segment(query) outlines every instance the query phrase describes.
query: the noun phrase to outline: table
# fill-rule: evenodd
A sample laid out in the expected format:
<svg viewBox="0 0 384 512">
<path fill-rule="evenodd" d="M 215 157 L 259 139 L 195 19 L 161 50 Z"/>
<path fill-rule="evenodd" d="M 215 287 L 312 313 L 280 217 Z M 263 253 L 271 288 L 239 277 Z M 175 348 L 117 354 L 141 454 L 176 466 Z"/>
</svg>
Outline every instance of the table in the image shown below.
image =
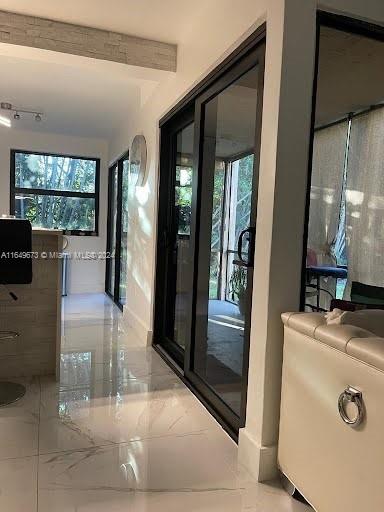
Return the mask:
<svg viewBox="0 0 384 512">
<path fill-rule="evenodd" d="M 348 271 L 346 267 L 329 266 L 326 265 L 322 266 L 308 266 L 306 269 L 308 281 L 309 283 L 313 277 L 316 279 L 316 285 L 317 295 L 316 308 L 318 312 L 323 310 L 320 306 L 320 292 L 323 290 L 320 286 L 320 278 L 331 277 L 336 279 L 346 279 L 348 276 Z M 324 291 L 329 292 L 325 290 Z M 334 297 L 330 294 L 334 298 Z"/>
</svg>

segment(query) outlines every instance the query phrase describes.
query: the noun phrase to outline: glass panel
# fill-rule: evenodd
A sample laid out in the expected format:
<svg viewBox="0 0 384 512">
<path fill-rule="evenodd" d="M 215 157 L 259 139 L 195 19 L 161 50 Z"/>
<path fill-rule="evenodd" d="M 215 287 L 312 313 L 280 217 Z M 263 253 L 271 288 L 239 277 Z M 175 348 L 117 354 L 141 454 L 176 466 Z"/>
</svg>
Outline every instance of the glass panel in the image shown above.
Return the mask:
<svg viewBox="0 0 384 512">
<path fill-rule="evenodd" d="M 15 187 L 26 188 L 94 193 L 95 191 L 96 165 L 96 161 L 72 157 L 32 154 L 17 152 L 15 155 Z"/>
<path fill-rule="evenodd" d="M 175 279 L 175 287 L 173 295 L 175 299 L 174 304 L 174 324 L 168 326 L 168 336 L 181 347 L 185 347 L 187 333 L 186 329 L 187 321 L 187 293 L 190 293 L 192 280 L 192 264 L 190 238 L 190 229 L 192 198 L 193 154 L 194 122 L 176 134 L 175 192 L 174 215 L 174 245 L 171 256 L 172 260 L 171 265 Z"/>
<path fill-rule="evenodd" d="M 122 169 L 122 202 L 121 225 L 121 239 L 120 262 L 119 291 L 119 300 L 120 304 L 125 304 L 126 300 L 127 263 L 127 247 L 128 225 L 128 197 L 129 161 L 127 158 L 123 160 Z"/>
<path fill-rule="evenodd" d="M 305 286 L 305 311 L 329 310 L 334 307 L 354 307 L 353 305 L 332 303 L 333 299 L 342 299 L 349 302 L 384 305 L 384 260 L 383 256 L 384 238 L 383 232 L 384 192 L 383 165 L 384 108 L 383 77 L 384 42 L 357 34 L 324 26 L 320 28 L 319 47 L 319 69 L 318 74 L 310 192 L 306 267 L 303 279 Z"/>
<path fill-rule="evenodd" d="M 212 217 L 211 240 L 211 253 L 210 276 L 209 295 L 211 299 L 215 299 L 219 298 L 220 292 L 221 266 L 221 260 L 223 237 L 222 229 L 223 225 L 224 190 L 225 178 L 225 162 L 222 160 L 217 160 L 215 165 L 214 176 L 214 184 L 212 204 Z"/>
<path fill-rule="evenodd" d="M 237 263 L 237 243 L 241 230 L 249 228 L 253 185 L 253 158 L 256 127 L 258 70 L 256 66 L 205 105 L 204 128 L 202 202 L 204 209 L 200 226 L 198 291 L 196 313 L 196 329 L 194 370 L 231 409 L 235 414 L 240 415 L 243 367 L 244 330 L 247 290 L 247 269 Z M 243 254 L 247 257 L 248 247 L 244 245 Z M 218 171 L 218 161 L 222 163 Z"/>
<path fill-rule="evenodd" d="M 249 226 L 250 218 L 252 191 L 248 186 L 252 182 L 253 170 L 254 155 L 252 154 L 232 162 L 232 181 L 231 190 L 234 197 L 233 208 L 235 209 L 232 213 L 235 221 L 235 233 L 234 240 L 237 240 L 241 232 Z M 234 250 L 235 245 L 231 246 Z"/>
<path fill-rule="evenodd" d="M 110 203 L 109 207 L 110 209 L 110 223 L 109 227 L 110 237 L 110 245 L 109 250 L 113 256 L 110 259 L 109 267 L 108 286 L 108 290 L 110 294 L 114 296 L 115 284 L 115 267 L 116 245 L 116 236 L 117 214 L 117 201 L 118 179 L 118 170 L 117 165 L 111 169 L 111 173 L 110 180 L 111 178 Z"/>
<path fill-rule="evenodd" d="M 246 287 L 246 273 L 245 268 L 233 264 L 234 260 L 237 260 L 237 246 L 239 237 L 242 231 L 246 229 L 250 224 L 250 218 L 252 195 L 252 190 L 248 185 L 252 183 L 253 171 L 254 155 L 251 154 L 235 160 L 230 164 L 229 175 L 230 197 L 228 204 L 228 240 L 224 257 L 227 262 L 227 267 L 225 289 L 225 299 L 237 305 L 242 301 L 242 289 Z M 248 254 L 248 245 L 247 240 L 245 237 L 242 247 L 242 256 L 246 261 Z"/>
<path fill-rule="evenodd" d="M 44 195 L 15 193 L 15 215 L 19 218 L 28 219 L 34 227 L 91 231 L 95 230 L 95 198 L 84 198 Z"/>
</svg>

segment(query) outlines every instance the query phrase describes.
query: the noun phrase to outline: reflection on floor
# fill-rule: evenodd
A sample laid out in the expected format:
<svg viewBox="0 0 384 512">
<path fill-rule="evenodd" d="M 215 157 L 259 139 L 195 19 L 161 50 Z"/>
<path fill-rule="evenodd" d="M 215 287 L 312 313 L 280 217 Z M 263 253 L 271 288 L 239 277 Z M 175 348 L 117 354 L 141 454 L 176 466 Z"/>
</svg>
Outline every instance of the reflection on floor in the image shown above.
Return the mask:
<svg viewBox="0 0 384 512">
<path fill-rule="evenodd" d="M 236 466 L 237 447 L 204 408 L 151 348 L 144 348 L 131 341 L 133 335 L 123 329 L 121 312 L 103 294 L 66 297 L 64 308 L 65 319 L 62 346 L 62 377 L 58 384 L 52 378 L 28 379 L 28 394 L 17 403 L 0 410 L 0 510 L 10 512 L 162 512 L 206 512 L 259 512 L 269 510 L 276 512 L 304 512 L 307 508 L 290 498 L 276 485 L 259 485 Z"/>
</svg>

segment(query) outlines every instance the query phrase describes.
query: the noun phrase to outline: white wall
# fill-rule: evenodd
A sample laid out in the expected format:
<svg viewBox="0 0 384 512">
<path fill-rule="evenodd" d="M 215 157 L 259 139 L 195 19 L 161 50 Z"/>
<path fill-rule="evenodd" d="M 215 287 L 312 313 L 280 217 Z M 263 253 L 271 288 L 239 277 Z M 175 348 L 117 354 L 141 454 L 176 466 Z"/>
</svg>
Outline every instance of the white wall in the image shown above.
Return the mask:
<svg viewBox="0 0 384 512">
<path fill-rule="evenodd" d="M 277 470 L 276 458 L 278 438 L 283 336 L 281 313 L 285 311 L 294 311 L 299 308 L 309 144 L 312 103 L 316 25 L 316 10 L 319 8 L 384 24 L 384 3 L 380 0 L 353 1 L 331 0 L 320 2 L 316 0 L 282 0 L 279 5 L 275 2 L 275 9 L 268 12 L 267 27 L 267 48 L 260 167 L 259 195 L 249 369 L 246 427 L 240 431 L 239 458 L 255 476 L 262 480 L 274 477 Z"/>
<path fill-rule="evenodd" d="M 129 262 L 125 316 L 145 344 L 151 337 L 153 311 L 158 163 L 158 120 L 181 97 L 263 21 L 267 20 L 267 40 L 257 230 L 248 388 L 247 420 L 245 428 L 240 431 L 239 459 L 261 480 L 273 477 L 276 473 L 283 335 L 280 313 L 299 308 L 306 189 L 315 47 L 315 20 L 317 7 L 323 8 L 380 22 L 384 21 L 384 3 L 380 0 L 325 0 L 321 3 L 316 0 L 243 0 L 236 2 L 229 0 L 208 1 L 206 11 L 199 11 L 199 17 L 188 21 L 187 33 L 178 50 L 178 70 L 175 76 L 160 84 L 146 105 L 140 109 L 111 145 L 110 159 L 122 151 L 135 133 L 143 133 L 147 139 L 149 155 L 148 176 L 145 186 L 132 191 L 129 233 Z"/>
<path fill-rule="evenodd" d="M 40 132 L 24 131 L 13 128 L 0 127 L 0 213 L 9 213 L 10 161 L 10 149 L 20 149 L 36 151 L 69 154 L 83 156 L 96 157 L 101 159 L 100 174 L 100 193 L 99 236 L 95 237 L 86 237 L 74 236 L 68 237 L 69 244 L 66 250 L 70 252 L 89 251 L 105 251 L 106 245 L 107 188 L 108 145 L 105 140 L 81 137 L 74 137 Z M 68 293 L 104 292 L 105 272 L 105 261 L 74 260 L 69 263 Z"/>
</svg>

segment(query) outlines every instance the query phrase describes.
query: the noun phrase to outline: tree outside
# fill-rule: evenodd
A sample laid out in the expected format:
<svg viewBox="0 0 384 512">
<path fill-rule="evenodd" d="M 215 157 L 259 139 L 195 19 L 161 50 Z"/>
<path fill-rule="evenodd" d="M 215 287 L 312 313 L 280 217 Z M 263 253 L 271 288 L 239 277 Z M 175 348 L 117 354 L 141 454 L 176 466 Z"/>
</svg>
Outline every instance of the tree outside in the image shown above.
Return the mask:
<svg viewBox="0 0 384 512">
<path fill-rule="evenodd" d="M 35 154 L 16 152 L 15 157 L 15 216 L 27 219 L 36 227 L 91 231 L 95 230 L 95 194 L 96 161 L 71 157 Z M 60 191 L 89 193 L 90 197 L 76 197 L 55 195 L 55 191 Z M 52 191 L 52 194 L 39 194 L 39 190 Z M 24 189 L 32 189 L 30 194 Z"/>
<path fill-rule="evenodd" d="M 216 299 L 218 295 L 220 268 L 222 259 L 221 254 L 223 243 L 222 239 L 223 231 L 223 211 L 225 200 L 225 168 L 224 161 L 217 160 L 215 166 L 212 200 L 211 258 L 210 267 L 210 282 L 209 291 L 210 299 Z M 231 183 L 232 190 L 236 190 L 236 197 L 232 209 L 228 204 L 225 209 L 232 210 L 226 212 L 227 217 L 234 216 L 234 232 L 231 238 L 237 240 L 242 230 L 249 226 L 252 192 L 253 168 L 253 153 L 237 160 L 237 174 L 232 177 L 237 183 Z M 176 171 L 175 203 L 178 211 L 178 236 L 190 236 L 190 230 L 192 195 L 192 181 L 193 167 L 178 165 Z M 228 282 L 231 276 L 233 268 L 232 258 L 228 258 Z M 232 251 L 238 249 L 234 246 L 228 248 Z"/>
</svg>

